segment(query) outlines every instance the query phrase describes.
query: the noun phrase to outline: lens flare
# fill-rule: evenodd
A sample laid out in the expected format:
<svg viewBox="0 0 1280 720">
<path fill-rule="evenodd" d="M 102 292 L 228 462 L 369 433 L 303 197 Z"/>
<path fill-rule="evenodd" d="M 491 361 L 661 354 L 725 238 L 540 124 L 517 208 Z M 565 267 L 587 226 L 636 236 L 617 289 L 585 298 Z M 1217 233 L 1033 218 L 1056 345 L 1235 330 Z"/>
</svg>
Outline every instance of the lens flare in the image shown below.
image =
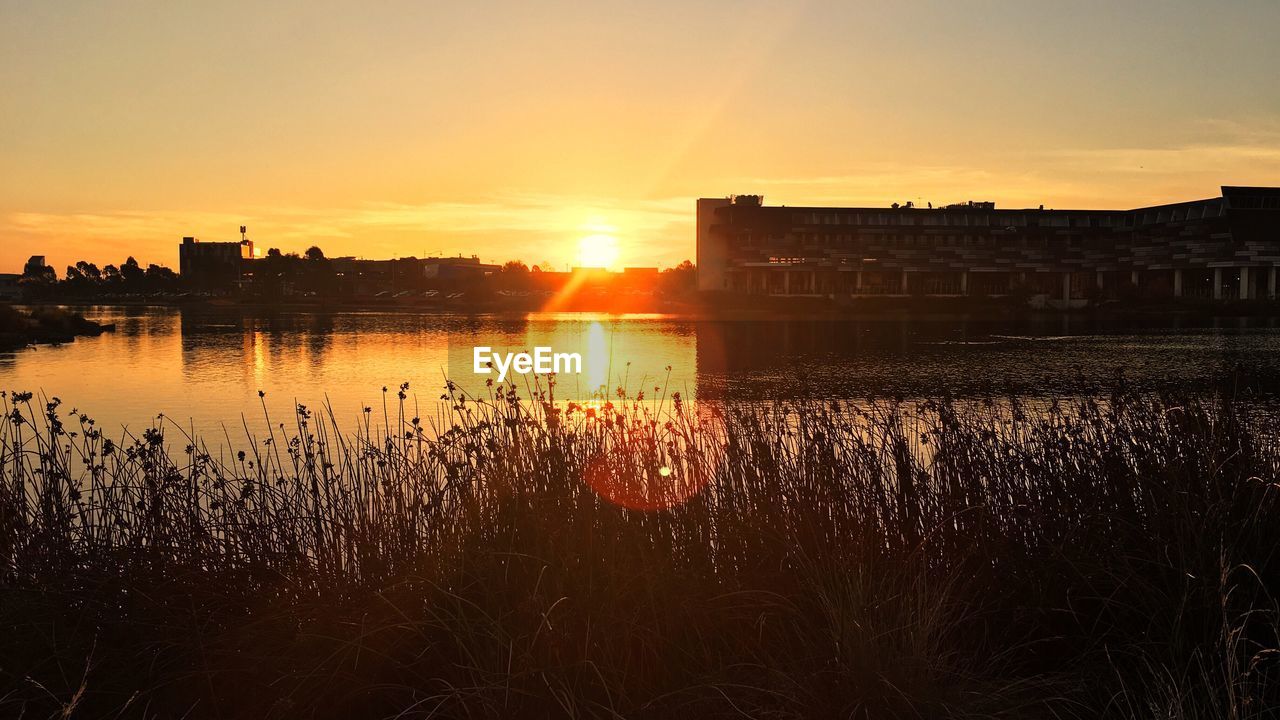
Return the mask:
<svg viewBox="0 0 1280 720">
<path fill-rule="evenodd" d="M 632 510 L 653 511 L 673 508 L 686 502 L 699 493 L 706 484 L 707 478 L 701 473 L 690 474 L 687 470 L 666 464 L 656 467 L 628 466 L 622 457 L 627 453 L 619 453 L 614 458 L 602 453 L 588 461 L 584 479 L 597 495 L 613 504 Z"/>
<path fill-rule="evenodd" d="M 579 241 L 578 256 L 578 265 L 587 268 L 612 268 L 617 262 L 620 254 L 617 239 L 611 235 L 600 233 L 586 236 Z"/>
</svg>

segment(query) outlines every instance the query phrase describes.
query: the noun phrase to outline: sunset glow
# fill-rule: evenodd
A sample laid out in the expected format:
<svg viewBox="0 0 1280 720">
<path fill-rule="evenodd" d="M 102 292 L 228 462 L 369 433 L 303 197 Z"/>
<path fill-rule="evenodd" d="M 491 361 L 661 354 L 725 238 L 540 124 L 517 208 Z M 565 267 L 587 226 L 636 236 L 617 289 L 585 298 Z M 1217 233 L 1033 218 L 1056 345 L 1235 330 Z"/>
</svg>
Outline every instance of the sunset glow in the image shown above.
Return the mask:
<svg viewBox="0 0 1280 720">
<path fill-rule="evenodd" d="M 617 239 L 611 235 L 603 234 L 594 234 L 583 238 L 579 241 L 577 263 L 580 267 L 614 269 L 617 263 L 620 255 Z"/>
<path fill-rule="evenodd" d="M 0 718 L 436 718 L 1133 718 L 1262 720 L 1280 703 L 1280 91 L 1280 0 L 898 0 L 565 0 L 468 2 L 0 0 Z"/>
<path fill-rule="evenodd" d="M 181 236 L 233 241 L 244 223 L 256 245 L 295 253 L 317 244 L 329 255 L 371 257 L 478 254 L 484 261 L 670 267 L 693 255 L 693 198 L 760 192 L 773 204 L 871 205 L 992 200 L 1002 207 L 1130 207 L 1209 196 L 1223 183 L 1268 185 L 1280 177 L 1280 94 L 1264 92 L 1280 59 L 1272 30 L 1280 24 L 1280 4 L 1238 1 L 1215 9 L 1211 28 L 1199 3 L 1093 6 L 1031 1 L 988 10 L 942 1 L 899 4 L 793 2 L 600 4 L 444 4 L 397 1 L 370 6 L 267 6 L 238 0 L 207 6 L 84 4 L 72 13 L 58 3 L 8 3 L 0 13 L 0 158 L 0 270 L 14 271 L 32 254 L 44 254 L 58 271 L 77 260 L 174 264 Z M 583 251 L 583 209 L 616 225 L 617 257 Z"/>
</svg>

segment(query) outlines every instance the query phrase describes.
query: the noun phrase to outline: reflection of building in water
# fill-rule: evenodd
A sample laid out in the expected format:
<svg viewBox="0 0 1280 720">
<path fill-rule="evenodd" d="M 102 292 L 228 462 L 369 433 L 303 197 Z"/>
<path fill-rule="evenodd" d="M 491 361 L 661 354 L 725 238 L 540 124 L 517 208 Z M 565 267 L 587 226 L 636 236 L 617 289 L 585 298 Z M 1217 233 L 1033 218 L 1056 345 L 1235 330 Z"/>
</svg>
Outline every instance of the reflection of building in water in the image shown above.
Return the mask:
<svg viewBox="0 0 1280 720">
<path fill-rule="evenodd" d="M 1223 187 L 1221 197 L 1129 210 L 1094 210 L 996 209 L 993 202 L 976 202 L 940 207 L 849 208 L 765 206 L 760 195 L 697 200 L 697 263 L 699 289 L 743 294 L 820 297 L 889 296 L 994 296 L 1023 293 L 1048 295 L 1055 304 L 1082 304 L 1088 298 L 1134 295 L 1249 300 L 1276 297 L 1280 244 L 1280 188 Z"/>
<path fill-rule="evenodd" d="M 325 313 L 316 313 L 258 316 L 230 312 L 208 313 L 197 310 L 182 310 L 179 316 L 181 351 L 184 375 L 196 380 L 233 380 L 247 387 L 258 387 L 257 383 L 273 368 L 288 367 L 292 369 L 319 368 L 326 364 L 332 351 L 334 332 L 334 317 Z"/>
</svg>

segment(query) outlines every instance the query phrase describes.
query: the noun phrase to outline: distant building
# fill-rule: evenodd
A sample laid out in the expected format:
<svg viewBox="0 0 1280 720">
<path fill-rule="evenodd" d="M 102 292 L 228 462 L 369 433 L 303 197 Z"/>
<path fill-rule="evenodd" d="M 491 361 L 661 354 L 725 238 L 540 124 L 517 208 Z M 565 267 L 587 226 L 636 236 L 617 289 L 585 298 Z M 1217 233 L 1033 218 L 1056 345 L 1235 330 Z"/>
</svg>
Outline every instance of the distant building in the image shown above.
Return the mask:
<svg viewBox="0 0 1280 720">
<path fill-rule="evenodd" d="M 329 263 L 336 279 L 338 292 L 343 295 L 365 296 L 395 289 L 396 274 L 393 264 L 399 262 L 395 260 L 377 260 L 359 259 L 353 256 L 330 258 Z"/>
<path fill-rule="evenodd" d="M 603 283 L 608 281 L 616 274 L 603 267 L 587 267 L 573 266 L 570 272 L 571 276 L 580 282 L 597 283 Z"/>
<path fill-rule="evenodd" d="M 0 273 L 0 300 L 9 301 L 21 300 L 21 287 L 19 283 L 22 275 L 13 273 Z"/>
<path fill-rule="evenodd" d="M 632 291 L 652 292 L 658 285 L 659 271 L 657 267 L 625 267 L 615 282 L 620 289 Z"/>
<path fill-rule="evenodd" d="M 238 288 L 246 263 L 254 258 L 254 243 L 249 240 L 222 242 L 203 242 L 194 237 L 183 237 L 179 250 L 179 272 L 184 281 L 193 287 L 228 290 Z"/>
<path fill-rule="evenodd" d="M 347 255 L 329 260 L 342 294 L 364 296 L 440 287 L 459 289 L 467 288 L 481 282 L 490 275 L 499 271 L 499 265 L 481 263 L 477 257 L 433 258 L 421 258 L 412 257 L 380 260 L 362 259 Z"/>
<path fill-rule="evenodd" d="M 540 270 L 530 273 L 529 280 L 534 289 L 541 292 L 559 292 L 568 285 L 574 276 L 572 272 L 549 270 Z"/>
<path fill-rule="evenodd" d="M 559 292 L 567 288 L 576 293 L 606 293 L 618 291 L 633 292 L 637 291 L 652 292 L 656 286 L 659 273 L 657 267 L 628 267 L 619 272 L 597 267 L 582 267 L 576 266 L 567 271 L 540 270 L 530 273 L 528 279 L 533 288 L 540 291 Z"/>
<path fill-rule="evenodd" d="M 423 259 L 422 264 L 423 276 L 429 279 L 451 282 L 479 281 L 485 277 L 497 272 L 501 269 L 499 265 L 481 263 L 478 257 L 474 256 L 468 257 L 458 257 L 442 258 L 435 257 Z"/>
<path fill-rule="evenodd" d="M 799 207 L 765 206 L 761 195 L 697 200 L 697 269 L 699 290 L 759 295 L 846 297 L 876 295 L 993 296 L 1022 291 L 1047 295 L 1055 305 L 1083 304 L 1089 298 L 1139 291 L 1152 296 L 1255 299 L 1277 297 L 1277 267 L 1280 263 L 1280 188 L 1224 186 L 1220 197 L 1130 210 L 1092 210 L 996 209 L 993 202 L 973 202 L 938 208 Z"/>
</svg>

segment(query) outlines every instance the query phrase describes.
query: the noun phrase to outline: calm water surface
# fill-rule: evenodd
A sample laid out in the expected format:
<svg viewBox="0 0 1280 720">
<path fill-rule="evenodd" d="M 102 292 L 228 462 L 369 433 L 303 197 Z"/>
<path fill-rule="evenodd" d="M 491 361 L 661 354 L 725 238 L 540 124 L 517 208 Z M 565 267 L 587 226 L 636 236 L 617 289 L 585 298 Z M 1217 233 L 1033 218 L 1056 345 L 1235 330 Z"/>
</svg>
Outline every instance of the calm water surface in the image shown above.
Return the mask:
<svg viewBox="0 0 1280 720">
<path fill-rule="evenodd" d="M 381 414 L 384 385 L 393 404 L 395 390 L 405 381 L 425 418 L 435 404 L 458 348 L 474 342 L 514 342 L 567 332 L 603 345 L 607 362 L 586 369 L 593 382 L 653 393 L 656 386 L 702 398 L 765 399 L 806 394 L 837 397 L 1015 394 L 1031 396 L 1069 396 L 1111 386 L 1117 377 L 1151 390 L 1224 386 L 1259 403 L 1280 398 L 1280 325 L 1273 319 L 1237 318 L 1164 319 L 1158 326 L 1095 322 L 1083 317 L 1043 316 L 1012 325 L 969 320 L 853 321 L 815 320 L 711 322 L 664 316 L 621 317 L 535 314 L 521 317 L 438 315 L 363 312 L 258 314 L 204 309 L 96 307 L 85 314 L 117 325 L 116 332 L 63 345 L 0 354 L 0 389 L 40 391 L 93 416 L 104 428 L 145 427 L 160 413 L 205 431 L 260 424 L 262 391 L 275 420 L 289 420 L 295 401 L 315 408 L 329 401 L 341 421 L 357 421 L 366 405 Z"/>
</svg>

